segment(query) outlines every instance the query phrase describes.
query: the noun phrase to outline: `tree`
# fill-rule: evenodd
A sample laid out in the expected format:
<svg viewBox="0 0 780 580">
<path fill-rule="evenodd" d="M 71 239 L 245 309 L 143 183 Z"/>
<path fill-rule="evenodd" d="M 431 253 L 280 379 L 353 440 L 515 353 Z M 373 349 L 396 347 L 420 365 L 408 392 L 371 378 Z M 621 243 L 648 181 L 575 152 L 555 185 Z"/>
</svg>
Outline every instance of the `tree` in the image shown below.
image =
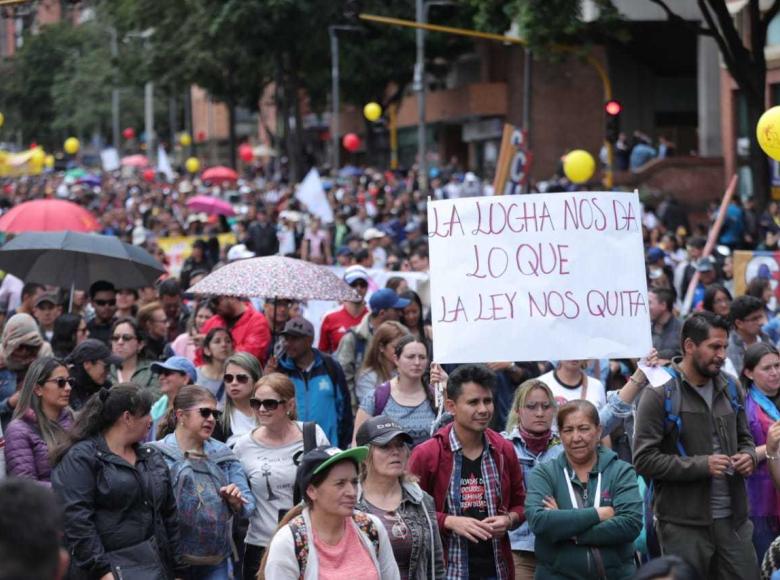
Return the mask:
<svg viewBox="0 0 780 580">
<path fill-rule="evenodd" d="M 772 0 L 768 4 L 762 0 L 749 0 L 745 6 L 747 29 L 742 37 L 728 8 L 726 0 L 696 0 L 701 16 L 701 22 L 687 21 L 674 11 L 667 0 L 641 0 L 655 5 L 663 10 L 670 25 L 683 27 L 691 33 L 712 37 L 717 44 L 724 64 L 737 85 L 747 105 L 749 127 L 755 127 L 766 106 L 765 94 L 767 65 L 764 52 L 769 24 L 780 10 L 780 0 Z M 581 4 L 579 0 L 466 0 L 477 10 L 476 23 L 490 30 L 507 30 L 509 21 L 516 21 L 535 53 L 540 54 L 553 48 L 555 44 L 579 45 L 610 34 L 621 16 L 611 0 L 596 0 L 602 15 L 592 26 L 581 20 Z M 750 144 L 749 163 L 753 180 L 754 198 L 758 207 L 763 208 L 769 200 L 769 165 L 758 144 L 755 129 L 749 132 Z"/>
</svg>

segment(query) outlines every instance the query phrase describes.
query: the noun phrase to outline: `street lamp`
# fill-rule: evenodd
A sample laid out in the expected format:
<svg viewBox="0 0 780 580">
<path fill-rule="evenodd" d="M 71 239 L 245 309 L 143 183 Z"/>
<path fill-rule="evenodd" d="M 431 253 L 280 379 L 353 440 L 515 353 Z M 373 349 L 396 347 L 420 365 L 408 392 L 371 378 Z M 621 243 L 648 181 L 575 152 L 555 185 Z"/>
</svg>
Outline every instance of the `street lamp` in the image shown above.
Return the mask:
<svg viewBox="0 0 780 580">
<path fill-rule="evenodd" d="M 422 193 L 427 192 L 428 171 L 427 166 L 427 138 L 426 115 L 425 49 L 425 28 L 416 28 L 416 43 L 417 55 L 413 80 L 413 89 L 418 93 L 418 146 L 419 168 L 418 185 Z M 431 6 L 453 5 L 452 0 L 416 0 L 416 21 L 423 24 L 428 22 L 428 13 Z"/>
<path fill-rule="evenodd" d="M 339 56 L 338 31 L 358 31 L 362 29 L 358 26 L 346 25 L 330 25 L 328 29 L 330 40 L 330 46 L 332 66 L 332 103 L 331 136 L 333 152 L 332 163 L 333 166 L 332 171 L 337 174 L 340 166 L 340 146 L 339 135 L 340 131 L 339 114 L 340 105 L 339 84 L 340 75 L 339 66 Z"/>
</svg>

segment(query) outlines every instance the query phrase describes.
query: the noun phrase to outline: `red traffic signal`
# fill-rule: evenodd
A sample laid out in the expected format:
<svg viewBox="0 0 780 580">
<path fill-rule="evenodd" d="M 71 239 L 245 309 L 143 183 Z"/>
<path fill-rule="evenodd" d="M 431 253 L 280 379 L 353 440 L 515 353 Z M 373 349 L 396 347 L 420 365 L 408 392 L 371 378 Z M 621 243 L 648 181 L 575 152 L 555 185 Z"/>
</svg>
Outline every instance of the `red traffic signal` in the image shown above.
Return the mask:
<svg viewBox="0 0 780 580">
<path fill-rule="evenodd" d="M 622 106 L 620 102 L 616 100 L 609 100 L 605 105 L 605 110 L 608 115 L 612 116 L 616 116 L 620 114 L 622 110 Z"/>
</svg>

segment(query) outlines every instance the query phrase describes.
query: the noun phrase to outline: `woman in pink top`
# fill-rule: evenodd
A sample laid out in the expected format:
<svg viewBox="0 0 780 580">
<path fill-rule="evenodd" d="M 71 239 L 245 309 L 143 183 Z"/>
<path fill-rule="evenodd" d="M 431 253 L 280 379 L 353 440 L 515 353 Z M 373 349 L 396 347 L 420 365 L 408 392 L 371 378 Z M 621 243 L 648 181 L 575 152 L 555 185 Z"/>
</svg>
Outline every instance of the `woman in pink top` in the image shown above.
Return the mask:
<svg viewBox="0 0 780 580">
<path fill-rule="evenodd" d="M 331 253 L 330 242 L 330 237 L 327 231 L 322 228 L 320 219 L 316 216 L 312 216 L 304 234 L 304 238 L 301 248 L 301 259 L 319 264 L 333 264 Z"/>
<path fill-rule="evenodd" d="M 334 447 L 323 446 L 311 450 L 302 457 L 296 476 L 296 485 L 304 501 L 287 513 L 271 541 L 260 567 L 258 578 L 272 580 L 342 580 L 350 578 L 365 580 L 400 580 L 399 572 L 385 527 L 375 516 L 355 510 L 358 481 L 358 465 L 367 457 L 368 447 L 356 447 L 343 451 Z"/>
</svg>

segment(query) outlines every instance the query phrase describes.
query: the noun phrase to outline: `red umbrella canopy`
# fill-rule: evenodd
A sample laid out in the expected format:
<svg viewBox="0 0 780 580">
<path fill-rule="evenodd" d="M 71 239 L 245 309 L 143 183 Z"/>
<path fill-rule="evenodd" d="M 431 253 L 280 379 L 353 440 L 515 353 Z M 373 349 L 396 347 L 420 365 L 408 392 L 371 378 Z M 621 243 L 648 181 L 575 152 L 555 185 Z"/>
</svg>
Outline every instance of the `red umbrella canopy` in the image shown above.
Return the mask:
<svg viewBox="0 0 780 580">
<path fill-rule="evenodd" d="M 201 177 L 203 181 L 219 182 L 228 181 L 237 181 L 239 176 L 236 171 L 228 167 L 222 166 L 216 166 L 206 169 L 203 173 Z"/>
<path fill-rule="evenodd" d="M 0 231 L 17 233 L 31 231 L 65 231 L 88 232 L 98 231 L 101 226 L 93 214 L 79 205 L 65 200 L 51 199 L 44 199 L 25 202 L 15 207 L 0 217 Z"/>
</svg>

